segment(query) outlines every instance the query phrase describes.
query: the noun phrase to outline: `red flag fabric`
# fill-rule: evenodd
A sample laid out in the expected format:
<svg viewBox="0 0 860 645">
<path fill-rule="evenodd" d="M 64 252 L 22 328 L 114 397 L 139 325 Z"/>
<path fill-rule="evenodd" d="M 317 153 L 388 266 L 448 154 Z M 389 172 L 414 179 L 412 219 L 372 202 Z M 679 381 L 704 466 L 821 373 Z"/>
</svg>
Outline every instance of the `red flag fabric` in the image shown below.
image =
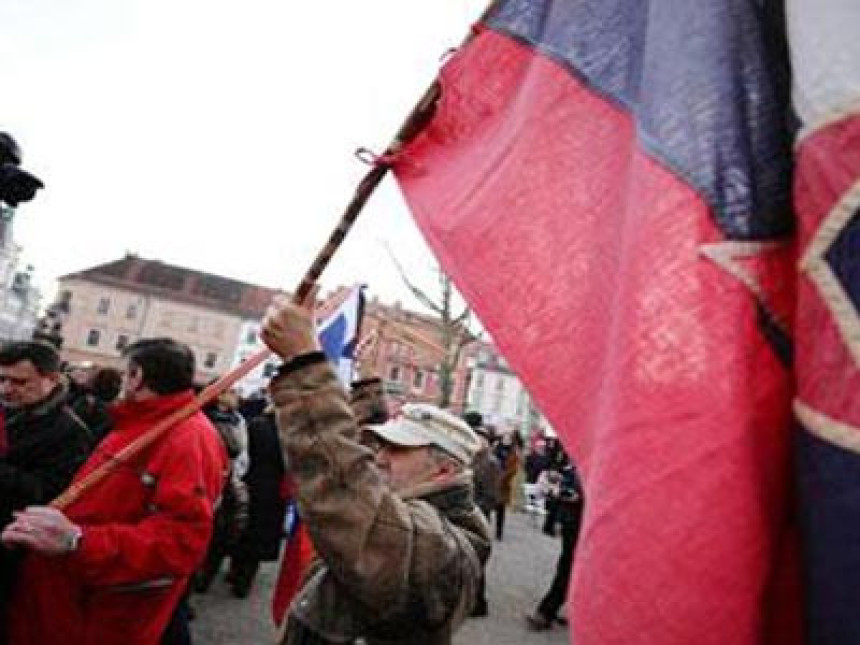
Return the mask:
<svg viewBox="0 0 860 645">
<path fill-rule="evenodd" d="M 794 529 L 789 519 L 791 361 L 789 335 L 794 301 L 790 201 L 790 140 L 783 120 L 787 105 L 787 68 L 779 46 L 780 22 L 755 3 L 502 0 L 478 28 L 475 38 L 446 63 L 440 78 L 442 94 L 434 119 L 394 163 L 400 186 L 428 243 L 562 438 L 585 476 L 585 513 L 568 606 L 575 645 L 799 643 L 801 614 L 794 569 Z"/>
<path fill-rule="evenodd" d="M 310 537 L 303 523 L 297 518 L 297 523 L 288 539 L 279 572 L 272 601 L 272 614 L 275 624 L 279 626 L 283 623 L 290 605 L 300 587 L 307 569 L 314 557 L 314 551 Z"/>
</svg>

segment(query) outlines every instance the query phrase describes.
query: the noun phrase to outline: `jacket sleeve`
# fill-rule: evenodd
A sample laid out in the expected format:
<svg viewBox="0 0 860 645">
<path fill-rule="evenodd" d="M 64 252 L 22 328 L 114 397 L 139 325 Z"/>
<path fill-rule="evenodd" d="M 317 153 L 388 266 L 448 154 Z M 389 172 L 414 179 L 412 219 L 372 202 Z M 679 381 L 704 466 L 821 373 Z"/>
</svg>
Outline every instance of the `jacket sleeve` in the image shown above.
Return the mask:
<svg viewBox="0 0 860 645">
<path fill-rule="evenodd" d="M 388 412 L 381 378 L 369 378 L 352 383 L 350 395 L 350 402 L 356 421 L 360 425 L 385 423 L 388 419 Z"/>
<path fill-rule="evenodd" d="M 80 549 L 69 557 L 70 565 L 85 584 L 96 587 L 159 583 L 190 575 L 199 565 L 205 553 L 212 529 L 214 500 L 220 492 L 225 463 L 214 456 L 220 453 L 207 449 L 206 440 L 198 427 L 177 435 L 176 444 L 164 451 L 165 459 L 159 471 L 148 515 L 142 520 L 133 524 L 110 523 L 83 527 L 84 531 Z"/>
<path fill-rule="evenodd" d="M 480 564 L 466 538 L 450 527 L 433 507 L 419 500 L 405 501 L 391 492 L 381 479 L 371 451 L 358 443 L 359 428 L 346 395 L 328 362 L 317 362 L 292 371 L 285 369 L 271 384 L 272 399 L 276 406 L 281 437 L 297 483 L 299 512 L 308 527 L 317 552 L 341 587 L 378 621 L 396 621 L 417 615 L 428 624 L 448 620 L 466 589 L 473 586 L 460 578 L 479 576 Z"/>
<path fill-rule="evenodd" d="M 52 440 L 40 448 L 41 458 L 31 460 L 39 464 L 31 467 L 14 465 L 0 460 L 0 496 L 5 500 L 10 500 L 12 508 L 23 508 L 29 505 L 44 504 L 49 502 L 66 488 L 77 470 L 85 460 L 89 452 L 88 437 L 85 427 L 64 413 L 56 418 L 56 431 L 52 433 Z"/>
</svg>

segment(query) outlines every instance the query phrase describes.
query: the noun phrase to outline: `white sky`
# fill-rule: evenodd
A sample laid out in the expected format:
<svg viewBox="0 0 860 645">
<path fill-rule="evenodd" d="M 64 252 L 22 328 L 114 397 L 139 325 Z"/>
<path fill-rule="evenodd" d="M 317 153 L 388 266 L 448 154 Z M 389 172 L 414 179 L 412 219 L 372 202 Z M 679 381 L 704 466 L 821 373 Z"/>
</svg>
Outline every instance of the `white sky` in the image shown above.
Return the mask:
<svg viewBox="0 0 860 645">
<path fill-rule="evenodd" d="M 52 297 L 55 277 L 123 256 L 126 252 L 269 286 L 293 288 L 334 225 L 367 168 L 352 156 L 361 145 L 381 152 L 436 73 L 444 51 L 458 45 L 488 2 L 479 0 L 0 0 L 0 129 L 14 134 L 24 151 L 24 167 L 40 176 L 48 187 L 33 201 L 18 208 L 14 235 L 24 247 L 24 261 L 36 266 L 36 282 Z M 432 260 L 390 176 L 373 198 L 322 281 L 325 288 L 362 281 L 385 300 L 411 301 L 383 248 L 387 241 L 415 281 L 432 286 Z"/>
</svg>

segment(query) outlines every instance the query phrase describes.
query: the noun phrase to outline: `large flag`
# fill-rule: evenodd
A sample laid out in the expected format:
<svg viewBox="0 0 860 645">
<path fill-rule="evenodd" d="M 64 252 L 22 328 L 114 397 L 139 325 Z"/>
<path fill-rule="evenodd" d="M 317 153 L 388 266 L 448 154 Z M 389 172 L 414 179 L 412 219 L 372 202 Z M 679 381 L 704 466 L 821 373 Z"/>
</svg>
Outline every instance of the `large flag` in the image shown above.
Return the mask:
<svg viewBox="0 0 860 645">
<path fill-rule="evenodd" d="M 331 302 L 323 305 L 317 327 L 318 337 L 324 353 L 333 364 L 342 383 L 348 388 L 352 381 L 356 347 L 359 339 L 364 307 L 363 286 L 355 286 Z M 287 535 L 285 548 L 272 600 L 272 616 L 276 625 L 282 624 L 293 598 L 300 588 L 305 573 L 314 556 L 313 546 L 306 527 L 299 515 L 294 500 L 295 494 L 292 479 L 288 475 L 284 485 L 284 494 L 290 498 L 290 511 L 292 519 Z"/>
<path fill-rule="evenodd" d="M 777 3 L 746 0 L 499 0 L 472 38 L 442 69 L 440 102 L 429 126 L 393 161 L 401 187 L 429 244 L 561 436 L 585 475 L 585 514 L 568 608 L 575 645 L 736 645 L 797 642 L 801 631 L 789 482 L 791 454 L 791 330 L 794 301 L 788 77 L 783 18 Z"/>
<path fill-rule="evenodd" d="M 788 3 L 794 82 L 794 106 L 802 126 L 797 140 L 795 195 L 798 223 L 799 271 L 796 335 L 797 391 L 795 409 L 802 428 L 798 462 L 804 534 L 810 645 L 844 645 L 860 643 L 860 447 L 860 221 L 860 42 L 855 31 L 860 22 L 860 3 L 849 0 L 793 0 Z"/>
</svg>

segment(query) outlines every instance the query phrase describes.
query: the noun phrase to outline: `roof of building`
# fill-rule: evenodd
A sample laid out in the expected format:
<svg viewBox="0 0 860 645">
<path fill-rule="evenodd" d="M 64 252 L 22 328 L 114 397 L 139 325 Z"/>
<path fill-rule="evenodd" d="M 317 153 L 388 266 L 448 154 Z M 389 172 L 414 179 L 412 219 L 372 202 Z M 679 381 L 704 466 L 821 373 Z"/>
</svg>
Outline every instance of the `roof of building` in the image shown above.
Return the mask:
<svg viewBox="0 0 860 645">
<path fill-rule="evenodd" d="M 146 294 L 159 296 L 171 300 L 237 314 L 246 318 L 261 318 L 277 290 L 246 283 L 229 278 L 127 254 L 124 258 L 65 275 L 59 278 L 61 282 L 65 280 L 79 279 Z"/>
</svg>

